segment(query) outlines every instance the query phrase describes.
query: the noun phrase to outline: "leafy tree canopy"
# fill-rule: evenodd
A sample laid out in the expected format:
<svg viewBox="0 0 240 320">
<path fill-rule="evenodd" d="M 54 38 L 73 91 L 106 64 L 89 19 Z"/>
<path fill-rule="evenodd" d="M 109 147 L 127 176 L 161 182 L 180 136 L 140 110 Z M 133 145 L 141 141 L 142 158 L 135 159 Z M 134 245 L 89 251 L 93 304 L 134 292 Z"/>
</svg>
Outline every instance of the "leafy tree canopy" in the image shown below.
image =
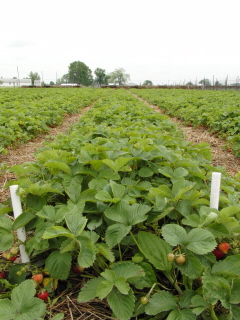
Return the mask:
<svg viewBox="0 0 240 320">
<path fill-rule="evenodd" d="M 63 84 L 64 83 L 68 83 L 69 81 L 69 75 L 67 74 L 63 75 L 62 77 L 57 79 L 56 84 L 59 85 Z"/>
<path fill-rule="evenodd" d="M 34 85 L 34 81 L 36 80 L 40 80 L 40 76 L 37 72 L 33 72 L 31 71 L 28 76 L 31 80 L 31 84 Z"/>
<path fill-rule="evenodd" d="M 120 69 L 115 69 L 115 71 L 111 72 L 109 75 L 109 82 L 113 82 L 115 84 L 123 85 L 127 83 L 128 80 L 130 80 L 130 75 L 126 73 L 124 69 L 122 68 L 118 68 Z"/>
<path fill-rule="evenodd" d="M 70 83 L 75 83 L 80 84 L 86 86 L 91 85 L 93 81 L 92 72 L 90 68 L 84 63 L 79 61 L 71 62 L 69 66 L 68 79 Z"/>
<path fill-rule="evenodd" d="M 94 72 L 94 73 L 96 76 L 95 81 L 101 86 L 103 84 L 108 84 L 108 82 L 109 76 L 106 75 L 106 71 L 105 70 L 100 68 L 96 68 Z"/>
<path fill-rule="evenodd" d="M 152 86 L 153 84 L 151 80 L 145 80 L 143 83 L 143 85 L 147 85 Z"/>
<path fill-rule="evenodd" d="M 199 81 L 199 84 L 203 84 L 205 86 L 211 86 L 211 83 L 209 79 L 201 79 L 203 80 Z"/>
</svg>

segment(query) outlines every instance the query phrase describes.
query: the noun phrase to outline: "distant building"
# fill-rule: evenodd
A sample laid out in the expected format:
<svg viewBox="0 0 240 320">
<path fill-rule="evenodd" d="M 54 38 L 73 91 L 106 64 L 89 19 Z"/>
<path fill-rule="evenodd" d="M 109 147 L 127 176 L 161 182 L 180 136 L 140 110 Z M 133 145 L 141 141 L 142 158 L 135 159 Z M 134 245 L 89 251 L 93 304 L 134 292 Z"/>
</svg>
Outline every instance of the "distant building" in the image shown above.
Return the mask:
<svg viewBox="0 0 240 320">
<path fill-rule="evenodd" d="M 41 86 L 41 80 L 34 80 L 34 86 Z"/>
<path fill-rule="evenodd" d="M 7 78 L 0 78 L 0 86 L 9 87 L 26 86 L 31 85 L 31 79 L 23 79 Z"/>
<path fill-rule="evenodd" d="M 137 86 L 137 84 L 132 82 L 128 82 L 130 83 L 125 84 L 125 86 Z"/>
</svg>

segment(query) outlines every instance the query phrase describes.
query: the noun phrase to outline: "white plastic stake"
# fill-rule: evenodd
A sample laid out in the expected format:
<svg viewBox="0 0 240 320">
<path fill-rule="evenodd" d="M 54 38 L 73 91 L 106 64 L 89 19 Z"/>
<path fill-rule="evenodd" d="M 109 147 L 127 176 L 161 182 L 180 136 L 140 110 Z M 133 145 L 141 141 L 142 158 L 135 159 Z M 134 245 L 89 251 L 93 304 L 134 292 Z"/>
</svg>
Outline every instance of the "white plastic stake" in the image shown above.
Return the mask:
<svg viewBox="0 0 240 320">
<path fill-rule="evenodd" d="M 22 214 L 22 210 L 20 198 L 17 194 L 16 192 L 18 188 L 18 185 L 13 185 L 11 186 L 10 187 L 10 192 L 12 205 L 13 209 L 14 217 L 15 219 L 20 215 Z M 20 251 L 21 261 L 22 263 L 26 263 L 30 262 L 30 259 L 28 255 L 25 250 L 25 245 L 23 244 L 22 243 L 19 247 Z M 20 227 L 22 228 L 17 229 L 17 236 L 20 241 L 25 242 L 26 240 L 26 236 L 25 227 Z"/>
<path fill-rule="evenodd" d="M 218 209 L 219 205 L 220 188 L 221 180 L 221 173 L 217 172 L 213 172 L 212 175 L 211 189 L 210 200 L 210 208 Z"/>
</svg>

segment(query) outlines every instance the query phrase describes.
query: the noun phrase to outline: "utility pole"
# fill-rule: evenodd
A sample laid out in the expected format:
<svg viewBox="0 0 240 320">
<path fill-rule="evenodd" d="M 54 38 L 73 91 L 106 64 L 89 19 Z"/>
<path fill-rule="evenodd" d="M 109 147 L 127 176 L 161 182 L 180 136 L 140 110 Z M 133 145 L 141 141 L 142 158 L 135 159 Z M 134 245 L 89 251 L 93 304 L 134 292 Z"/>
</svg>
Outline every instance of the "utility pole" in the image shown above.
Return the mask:
<svg viewBox="0 0 240 320">
<path fill-rule="evenodd" d="M 18 80 L 18 84 L 20 88 L 20 84 L 19 75 L 18 66 L 17 67 Z"/>
</svg>

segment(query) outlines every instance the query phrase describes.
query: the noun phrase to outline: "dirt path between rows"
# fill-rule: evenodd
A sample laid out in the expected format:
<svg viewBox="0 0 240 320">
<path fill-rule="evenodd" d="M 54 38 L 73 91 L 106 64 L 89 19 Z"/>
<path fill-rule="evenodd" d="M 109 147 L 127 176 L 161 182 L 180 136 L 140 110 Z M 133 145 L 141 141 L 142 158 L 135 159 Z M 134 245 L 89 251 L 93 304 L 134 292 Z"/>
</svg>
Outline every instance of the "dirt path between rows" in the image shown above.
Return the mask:
<svg viewBox="0 0 240 320">
<path fill-rule="evenodd" d="M 8 155 L 0 155 L 0 163 L 6 163 L 7 167 L 10 167 L 16 164 L 20 164 L 27 162 L 35 161 L 34 153 L 38 149 L 42 147 L 42 143 L 47 140 L 52 140 L 59 134 L 67 132 L 72 125 L 78 122 L 80 117 L 90 109 L 93 106 L 91 105 L 83 109 L 79 114 L 69 115 L 65 116 L 62 124 L 55 128 L 51 128 L 49 132 L 15 148 L 8 148 Z M 230 150 L 224 150 L 225 141 L 219 139 L 202 128 L 194 128 L 185 126 L 179 119 L 171 117 L 171 120 L 176 123 L 184 133 L 185 139 L 197 144 L 203 142 L 209 143 L 212 151 L 213 159 L 212 164 L 215 166 L 222 166 L 226 167 L 226 171 L 233 176 L 237 174 L 240 170 L 240 159 L 232 154 Z M 3 189 L 6 182 L 15 178 L 13 173 L 5 173 L 0 176 L 0 203 L 5 202 L 9 196 L 9 189 Z M 153 108 L 156 112 L 163 113 L 158 107 L 150 104 L 146 101 L 135 95 L 135 96 L 149 106 Z"/>
</svg>

